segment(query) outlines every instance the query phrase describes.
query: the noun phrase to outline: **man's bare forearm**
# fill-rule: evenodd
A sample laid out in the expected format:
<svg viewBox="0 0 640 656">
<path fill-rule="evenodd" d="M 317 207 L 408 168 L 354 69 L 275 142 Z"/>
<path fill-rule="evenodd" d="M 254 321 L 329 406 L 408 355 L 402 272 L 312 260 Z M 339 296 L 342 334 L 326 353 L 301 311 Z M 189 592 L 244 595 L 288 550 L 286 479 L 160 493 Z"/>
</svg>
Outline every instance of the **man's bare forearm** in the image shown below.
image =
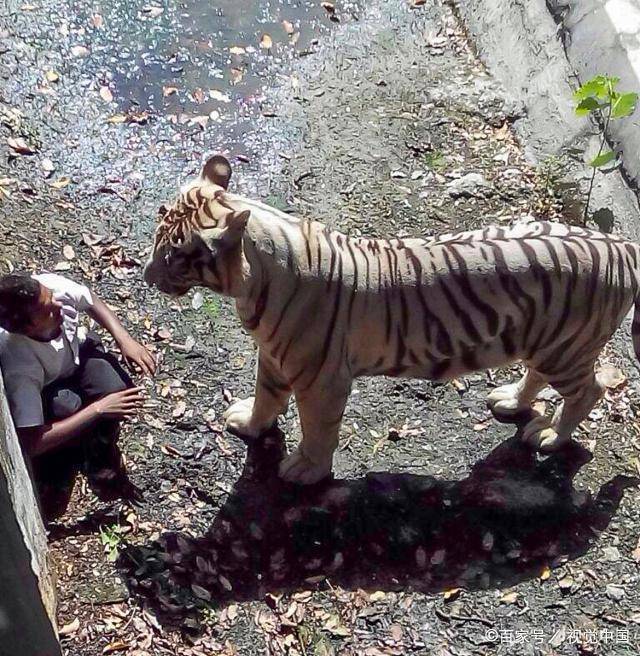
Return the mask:
<svg viewBox="0 0 640 656">
<path fill-rule="evenodd" d="M 84 430 L 90 427 L 101 417 L 94 403 L 87 406 L 71 416 L 51 423 L 34 427 L 21 428 L 17 430 L 20 441 L 27 453 L 31 456 L 38 456 L 63 446 L 74 439 Z"/>
<path fill-rule="evenodd" d="M 118 344 L 121 345 L 129 340 L 133 339 L 122 324 L 117 317 L 102 300 L 95 295 L 95 293 L 91 292 L 93 304 L 88 313 L 104 328 L 110 333 Z"/>
</svg>

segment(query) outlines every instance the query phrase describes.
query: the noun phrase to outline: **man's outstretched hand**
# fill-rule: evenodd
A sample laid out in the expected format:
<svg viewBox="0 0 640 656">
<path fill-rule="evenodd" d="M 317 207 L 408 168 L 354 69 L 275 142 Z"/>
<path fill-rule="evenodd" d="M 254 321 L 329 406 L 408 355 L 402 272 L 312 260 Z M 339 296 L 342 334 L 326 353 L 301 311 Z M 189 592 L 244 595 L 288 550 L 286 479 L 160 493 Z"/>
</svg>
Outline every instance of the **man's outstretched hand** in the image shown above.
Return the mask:
<svg viewBox="0 0 640 656">
<path fill-rule="evenodd" d="M 98 416 L 111 419 L 125 419 L 136 415 L 143 405 L 145 399 L 142 387 L 136 387 L 109 394 L 94 402 L 92 405 Z"/>
<path fill-rule="evenodd" d="M 125 361 L 129 367 L 136 368 L 146 375 L 153 376 L 156 370 L 156 363 L 152 354 L 141 344 L 132 338 L 130 338 L 119 344 L 121 353 Z"/>
</svg>

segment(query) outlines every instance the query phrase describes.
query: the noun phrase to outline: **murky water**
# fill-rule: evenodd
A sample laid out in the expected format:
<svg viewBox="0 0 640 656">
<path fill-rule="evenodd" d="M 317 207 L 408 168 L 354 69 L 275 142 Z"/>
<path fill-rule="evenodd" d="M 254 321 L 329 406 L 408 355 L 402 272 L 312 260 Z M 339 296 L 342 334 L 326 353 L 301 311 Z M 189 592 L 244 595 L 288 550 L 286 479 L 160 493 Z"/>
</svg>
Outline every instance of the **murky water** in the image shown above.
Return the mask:
<svg viewBox="0 0 640 656">
<path fill-rule="evenodd" d="M 101 0 L 88 9 L 83 2 L 76 5 L 78 16 L 85 15 L 87 23 L 100 22 L 99 47 L 104 53 L 102 76 L 114 90 L 114 96 L 123 110 L 151 111 L 171 115 L 189 114 L 204 123 L 204 116 L 215 121 L 220 114 L 228 113 L 230 106 L 258 101 L 266 70 L 313 50 L 317 39 L 339 22 L 354 21 L 358 16 L 358 2 L 339 2 L 333 15 L 324 8 L 318 0 L 282 0 L 271 2 L 256 0 L 239 0 L 167 2 L 155 5 Z"/>
<path fill-rule="evenodd" d="M 367 24 L 365 0 L 335 0 L 335 13 L 328 12 L 320 0 L 182 0 L 95 0 L 91 4 L 78 0 L 46 0 L 23 9 L 20 0 L 10 0 L 6 12 L 0 7 L 0 48 L 4 37 L 9 45 L 5 90 L 18 106 L 28 96 L 31 115 L 47 115 L 41 138 L 40 155 L 54 161 L 57 175 L 68 179 L 64 194 L 104 217 L 104 232 L 124 225 L 131 238 L 150 231 L 159 202 L 171 197 L 177 185 L 197 171 L 203 156 L 212 151 L 225 153 L 236 165 L 235 183 L 267 197 L 271 194 L 271 170 L 278 155 L 292 139 L 287 126 L 272 120 L 283 97 L 273 89 L 290 91 L 301 61 L 322 67 L 322 52 L 343 29 Z M 306 57 L 319 50 L 320 57 Z"/>
</svg>

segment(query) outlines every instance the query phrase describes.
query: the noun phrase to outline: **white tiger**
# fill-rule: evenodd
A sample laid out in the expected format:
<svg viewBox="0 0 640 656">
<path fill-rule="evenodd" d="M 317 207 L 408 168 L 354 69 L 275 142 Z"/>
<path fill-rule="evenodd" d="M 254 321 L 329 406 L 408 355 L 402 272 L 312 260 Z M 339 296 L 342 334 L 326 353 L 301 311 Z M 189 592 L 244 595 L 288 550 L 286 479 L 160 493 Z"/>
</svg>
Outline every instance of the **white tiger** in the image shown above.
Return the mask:
<svg viewBox="0 0 640 656">
<path fill-rule="evenodd" d="M 146 282 L 169 294 L 181 295 L 197 284 L 235 298 L 240 319 L 259 347 L 255 397 L 232 404 L 225 415 L 228 429 L 255 437 L 273 425 L 294 394 L 304 434 L 298 448 L 281 462 L 280 475 L 289 482 L 314 483 L 330 473 L 344 409 L 354 379 L 359 376 L 384 375 L 443 380 L 476 370 L 522 361 L 528 368 L 521 381 L 492 390 L 487 400 L 494 413 L 508 418 L 530 409 L 533 398 L 549 383 L 564 399 L 553 419 L 535 415 L 523 429 L 523 440 L 545 452 L 563 445 L 603 394 L 593 368 L 599 353 L 634 303 L 633 341 L 637 355 L 640 351 L 638 297 L 638 245 L 621 238 L 578 227 L 542 222 L 506 228 L 495 227 L 432 239 L 353 239 L 314 221 L 299 220 L 259 202 L 226 192 L 232 170 L 226 158 L 214 156 L 205 163 L 199 177 L 187 185 L 170 208 L 162 207 L 153 252 L 144 271 Z"/>
</svg>

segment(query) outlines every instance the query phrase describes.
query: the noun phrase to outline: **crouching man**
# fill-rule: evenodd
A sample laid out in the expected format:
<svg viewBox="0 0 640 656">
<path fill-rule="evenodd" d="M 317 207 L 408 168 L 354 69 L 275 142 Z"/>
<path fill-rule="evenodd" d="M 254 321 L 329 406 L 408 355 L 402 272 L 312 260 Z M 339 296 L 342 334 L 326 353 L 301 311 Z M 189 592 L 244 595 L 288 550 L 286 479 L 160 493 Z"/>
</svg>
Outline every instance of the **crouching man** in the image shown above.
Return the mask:
<svg viewBox="0 0 640 656">
<path fill-rule="evenodd" d="M 84 339 L 79 328 L 79 314 L 84 311 L 112 334 L 126 362 L 148 375 L 155 374 L 155 361 L 147 349 L 132 338 L 111 310 L 88 288 L 56 274 L 13 274 L 0 277 L 0 361 L 11 411 L 22 448 L 31 457 L 45 516 L 59 515 L 66 507 L 78 469 L 84 469 L 91 487 L 100 498 L 135 497 L 135 489 L 128 479 L 117 444 L 120 421 L 134 416 L 143 405 L 142 388 L 136 387 L 114 357 L 106 352 L 98 336 L 90 332 Z"/>
</svg>

